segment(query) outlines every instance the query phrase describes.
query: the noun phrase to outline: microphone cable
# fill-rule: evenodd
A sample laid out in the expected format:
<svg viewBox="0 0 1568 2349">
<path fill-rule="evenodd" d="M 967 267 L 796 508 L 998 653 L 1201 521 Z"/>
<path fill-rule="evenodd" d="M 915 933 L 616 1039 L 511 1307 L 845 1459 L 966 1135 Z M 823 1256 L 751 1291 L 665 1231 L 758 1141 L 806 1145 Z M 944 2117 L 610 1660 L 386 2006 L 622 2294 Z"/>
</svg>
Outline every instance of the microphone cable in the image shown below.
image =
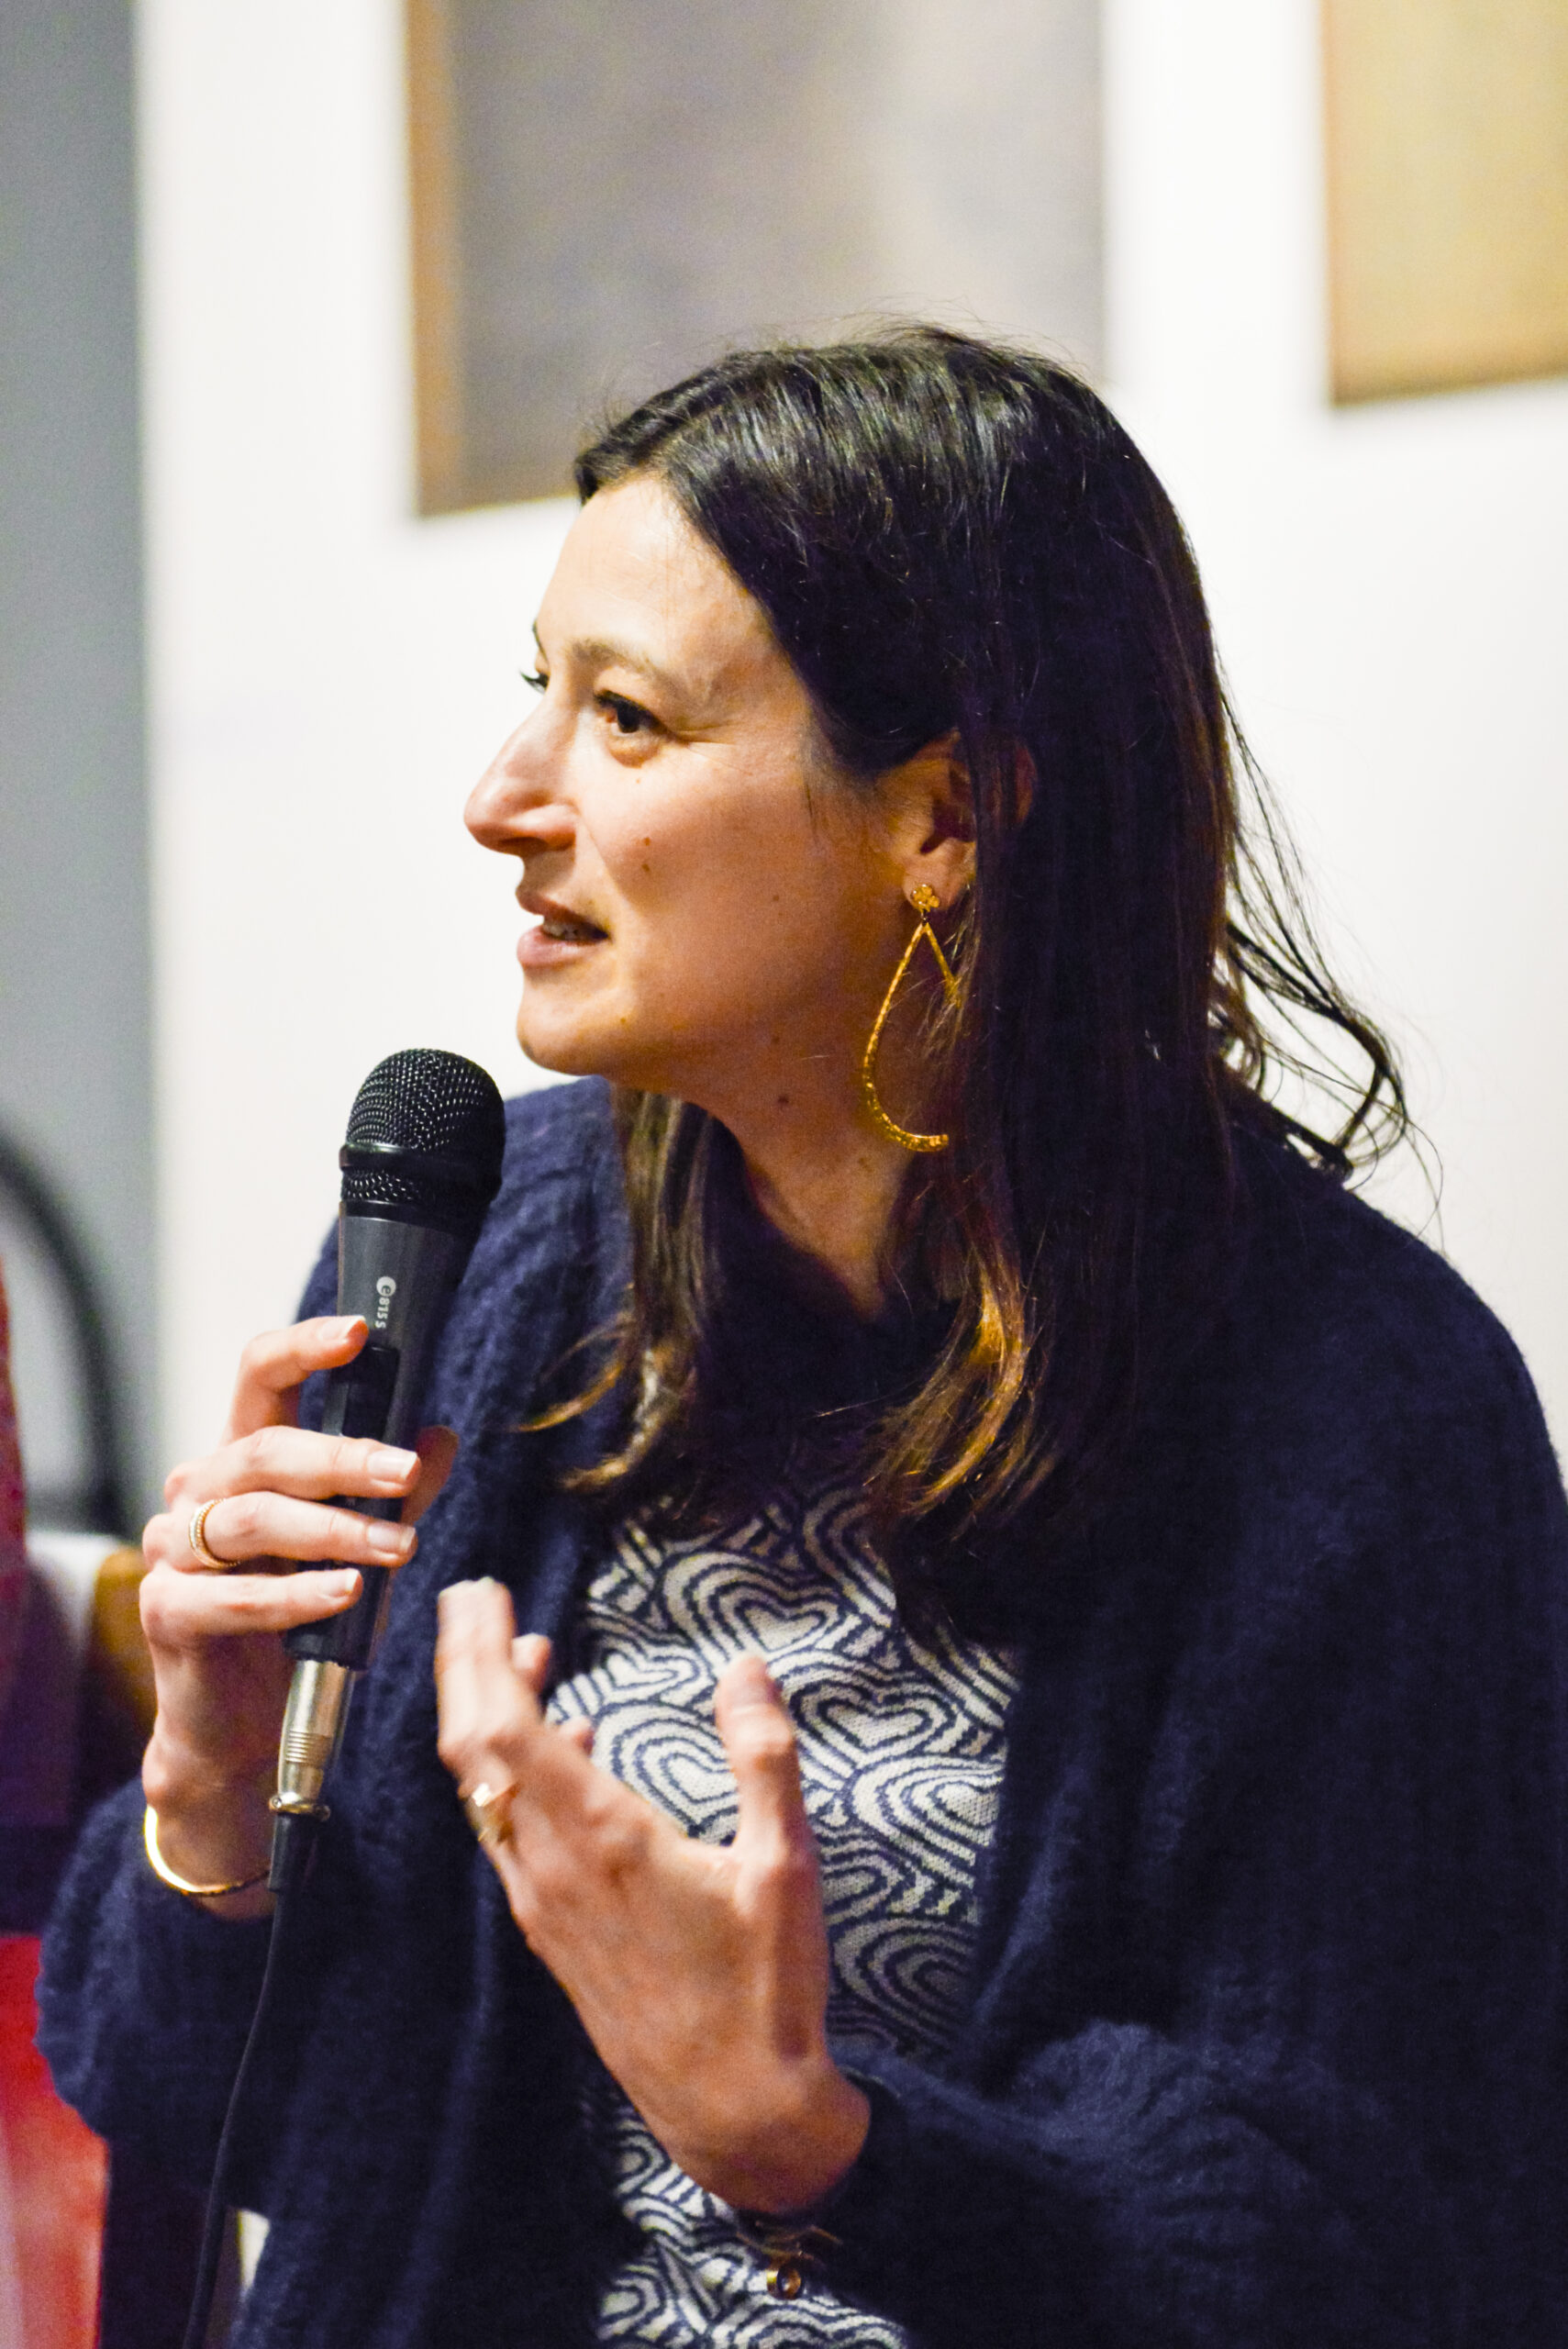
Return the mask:
<svg viewBox="0 0 1568 2349">
<path fill-rule="evenodd" d="M 276 1894 L 269 1947 L 256 2004 L 232 2085 L 217 2150 L 206 2203 L 195 2280 L 181 2349 L 205 2349 L 220 2263 L 229 2207 L 228 2189 L 238 2140 L 239 2117 L 294 1931 L 303 1887 L 299 1871 L 289 1888 Z"/>
</svg>

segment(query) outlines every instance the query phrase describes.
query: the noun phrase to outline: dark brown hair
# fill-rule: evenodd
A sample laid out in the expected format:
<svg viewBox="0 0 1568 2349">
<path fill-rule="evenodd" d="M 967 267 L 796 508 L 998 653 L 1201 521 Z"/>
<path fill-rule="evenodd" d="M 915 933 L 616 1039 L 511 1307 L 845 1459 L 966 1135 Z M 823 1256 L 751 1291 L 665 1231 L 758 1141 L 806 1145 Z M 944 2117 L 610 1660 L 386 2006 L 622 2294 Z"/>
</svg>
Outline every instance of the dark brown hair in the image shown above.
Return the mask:
<svg viewBox="0 0 1568 2349">
<path fill-rule="evenodd" d="M 1194 556 L 1162 485 L 1106 406 L 1073 373 L 1030 352 L 920 327 L 867 342 L 734 354 L 639 407 L 584 451 L 575 472 L 584 499 L 634 474 L 654 474 L 760 606 L 812 697 L 824 740 L 850 784 L 864 788 L 931 741 L 955 733 L 973 785 L 977 868 L 954 942 L 962 998 L 929 1036 L 949 1152 L 912 1163 L 901 1238 L 911 1290 L 945 1302 L 917 1372 L 857 1430 L 860 1465 L 894 1558 L 962 1553 L 1027 1506 L 1038 1534 L 1080 1522 L 1116 1466 L 1143 1397 L 1194 1339 L 1229 1246 L 1234 1123 L 1262 1125 L 1340 1174 L 1405 1129 L 1404 1096 L 1386 1044 L 1340 994 L 1312 939 L 1280 832 L 1228 713 Z M 618 1101 L 633 1235 L 634 1288 L 600 1392 L 618 1382 L 629 1401 L 627 1442 L 585 1479 L 608 1494 L 672 1493 L 695 1506 L 721 1480 L 734 1395 L 719 1392 L 725 1342 L 722 1186 L 734 1180 L 728 1142 L 705 1113 L 675 1099 L 624 1094 Z M 1276 1106 L 1280 1070 L 1305 1065 L 1287 1035 L 1304 1018 L 1336 1029 L 1367 1063 L 1326 1133 Z"/>
</svg>

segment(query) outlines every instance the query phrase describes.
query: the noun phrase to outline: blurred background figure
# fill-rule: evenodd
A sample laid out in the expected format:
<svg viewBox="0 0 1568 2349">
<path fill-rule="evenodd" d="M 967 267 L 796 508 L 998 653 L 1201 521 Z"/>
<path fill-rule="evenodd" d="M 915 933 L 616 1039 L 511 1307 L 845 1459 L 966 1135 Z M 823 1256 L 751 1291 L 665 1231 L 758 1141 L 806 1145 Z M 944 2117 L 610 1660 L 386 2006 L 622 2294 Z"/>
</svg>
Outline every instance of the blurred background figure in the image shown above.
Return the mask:
<svg viewBox="0 0 1568 2349">
<path fill-rule="evenodd" d="M 0 1282 L 0 2341 L 17 2349 L 87 2349 L 95 2335 L 106 2167 L 106 2148 L 56 2097 L 34 2042 L 38 1931 L 69 1820 L 81 1675 L 70 1642 L 58 1579 L 29 1564 L 26 1549 L 24 1486 L 8 1368 L 8 1326 L 4 1283 Z"/>
</svg>

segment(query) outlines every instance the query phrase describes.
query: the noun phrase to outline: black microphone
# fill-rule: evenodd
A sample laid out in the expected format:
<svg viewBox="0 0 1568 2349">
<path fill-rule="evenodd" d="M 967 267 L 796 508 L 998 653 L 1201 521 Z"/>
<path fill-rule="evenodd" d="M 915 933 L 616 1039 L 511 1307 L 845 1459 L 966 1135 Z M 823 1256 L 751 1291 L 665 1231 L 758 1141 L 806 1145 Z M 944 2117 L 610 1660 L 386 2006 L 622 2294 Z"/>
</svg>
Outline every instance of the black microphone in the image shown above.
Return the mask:
<svg viewBox="0 0 1568 2349">
<path fill-rule="evenodd" d="M 323 1431 L 410 1447 L 420 1428 L 424 1392 L 434 1347 L 501 1176 L 506 1128 L 501 1096 L 486 1071 L 449 1052 L 408 1049 L 377 1064 L 356 1096 L 341 1152 L 338 1312 L 364 1317 L 370 1335 L 355 1361 L 328 1375 Z M 284 1642 L 296 1660 L 281 1741 L 270 1883 L 277 1892 L 299 1880 L 316 1825 L 328 1814 L 321 1793 L 341 1737 L 354 1676 L 371 1663 L 384 1612 L 391 1571 L 363 1567 L 361 1594 L 347 1611 L 290 1631 Z M 387 1520 L 400 1515 L 401 1501 L 346 1496 L 335 1505 Z"/>
</svg>

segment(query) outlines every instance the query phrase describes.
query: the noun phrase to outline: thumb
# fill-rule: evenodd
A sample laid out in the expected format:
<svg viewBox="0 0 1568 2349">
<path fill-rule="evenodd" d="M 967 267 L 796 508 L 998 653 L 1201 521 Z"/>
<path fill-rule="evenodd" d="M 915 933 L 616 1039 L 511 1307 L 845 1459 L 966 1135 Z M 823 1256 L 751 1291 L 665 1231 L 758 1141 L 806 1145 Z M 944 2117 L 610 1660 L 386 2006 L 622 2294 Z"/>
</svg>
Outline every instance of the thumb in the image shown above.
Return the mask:
<svg viewBox="0 0 1568 2349">
<path fill-rule="evenodd" d="M 734 1848 L 740 1856 L 761 1861 L 811 1841 L 801 1793 L 795 1736 L 785 1703 L 759 1656 L 739 1658 L 720 1678 L 716 1694 L 715 1717 L 739 1795 L 739 1820 Z"/>
</svg>

